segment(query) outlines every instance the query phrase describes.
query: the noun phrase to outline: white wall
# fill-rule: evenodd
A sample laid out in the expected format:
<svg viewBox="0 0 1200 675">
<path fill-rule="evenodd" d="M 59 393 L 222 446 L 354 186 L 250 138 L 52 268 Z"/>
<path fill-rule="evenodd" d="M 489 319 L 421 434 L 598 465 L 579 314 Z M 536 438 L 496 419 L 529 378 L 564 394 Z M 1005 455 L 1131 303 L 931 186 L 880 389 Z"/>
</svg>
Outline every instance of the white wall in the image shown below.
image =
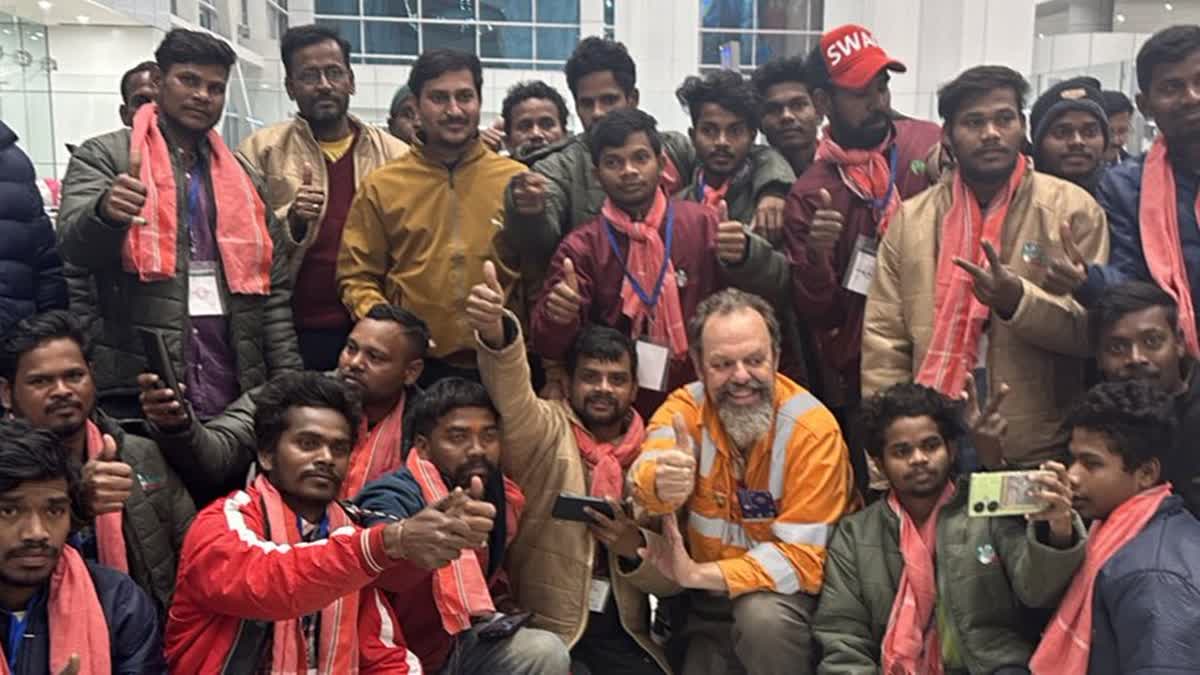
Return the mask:
<svg viewBox="0 0 1200 675">
<path fill-rule="evenodd" d="M 675 90 L 687 76 L 697 74 L 700 52 L 699 23 L 699 2 L 692 0 L 677 0 L 671 3 L 660 0 L 619 0 L 615 6 L 614 38 L 625 43 L 637 65 L 641 108 L 657 118 L 659 129 L 685 131 L 690 127 L 690 118 L 675 97 Z"/>
</svg>

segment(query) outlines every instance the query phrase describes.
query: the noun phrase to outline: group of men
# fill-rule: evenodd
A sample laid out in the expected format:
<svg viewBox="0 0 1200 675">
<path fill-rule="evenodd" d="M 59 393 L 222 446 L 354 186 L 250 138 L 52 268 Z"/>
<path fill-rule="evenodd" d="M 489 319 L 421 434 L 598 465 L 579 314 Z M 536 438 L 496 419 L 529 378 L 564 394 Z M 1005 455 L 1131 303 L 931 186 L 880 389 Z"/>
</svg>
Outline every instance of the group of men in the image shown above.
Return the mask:
<svg viewBox="0 0 1200 675">
<path fill-rule="evenodd" d="M 52 245 L 28 225 L 0 279 L 21 301 L 1 305 L 0 385 L 0 635 L 8 673 L 753 673 L 1097 673 L 1199 671 L 1200 459 L 1188 437 L 1200 424 L 1197 307 L 1189 286 L 1200 277 L 1200 26 L 1173 26 L 1150 37 L 1137 55 L 1138 108 L 1159 130 L 1146 154 L 1126 154 L 1132 104 L 1088 77 L 1057 83 L 1026 109 L 1027 81 L 1006 66 L 973 66 L 938 90 L 939 126 L 892 109 L 889 79 L 906 71 L 863 26 L 830 29 L 813 52 L 769 62 L 748 78 L 727 70 L 688 78 L 676 93 L 692 119 L 686 135 L 662 129 L 639 104 L 635 63 L 620 42 L 584 38 L 564 68 L 581 132 L 571 135 L 565 98 L 542 81 L 512 87 L 496 124 L 480 130 L 482 69 L 476 56 L 439 49 L 420 55 L 380 129 L 348 113 L 355 86 L 349 42 L 325 26 L 293 26 L 280 40 L 286 90 L 298 113 L 228 148 L 216 131 L 235 52 L 209 34 L 177 29 L 121 80 L 123 129 L 85 141 L 72 154 Z M 1032 513 L 986 518 L 972 497 L 971 475 L 1018 470 Z M 167 364 L 146 350 L 160 338 Z"/>
</svg>

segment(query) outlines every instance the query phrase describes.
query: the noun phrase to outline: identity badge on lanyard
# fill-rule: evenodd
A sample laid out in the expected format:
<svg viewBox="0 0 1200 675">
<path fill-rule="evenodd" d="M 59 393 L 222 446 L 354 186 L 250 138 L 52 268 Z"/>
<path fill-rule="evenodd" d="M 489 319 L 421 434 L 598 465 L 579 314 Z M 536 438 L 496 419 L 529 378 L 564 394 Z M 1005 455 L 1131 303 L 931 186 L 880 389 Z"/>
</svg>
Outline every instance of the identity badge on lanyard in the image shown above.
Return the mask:
<svg viewBox="0 0 1200 675">
<path fill-rule="evenodd" d="M 842 282 L 843 288 L 857 294 L 866 296 L 874 278 L 878 255 L 878 243 L 875 237 L 860 235 L 856 242 Z M 882 199 L 871 199 L 871 204 L 877 215 L 884 213 L 890 203 L 895 187 L 895 173 L 897 157 L 897 148 L 893 145 L 889 154 L 889 183 Z"/>
<path fill-rule="evenodd" d="M 188 301 L 189 317 L 224 316 L 226 313 L 217 276 L 218 270 L 215 261 L 189 261 L 188 279 L 189 287 Z"/>
<path fill-rule="evenodd" d="M 638 382 L 641 387 L 660 392 L 666 391 L 667 381 L 670 359 L 670 351 L 667 346 L 658 344 L 646 337 L 639 337 L 636 344 L 638 360 Z M 657 304 L 661 295 L 667 269 L 670 264 L 673 239 L 673 207 L 667 206 L 664 242 L 664 256 L 652 293 L 648 294 L 622 261 L 622 268 L 625 278 L 646 308 L 647 322 L 657 309 Z M 624 261 L 617 242 L 612 224 L 605 220 L 606 232 L 610 246 L 618 260 Z M 640 327 L 642 336 L 649 332 L 644 325 Z"/>
</svg>

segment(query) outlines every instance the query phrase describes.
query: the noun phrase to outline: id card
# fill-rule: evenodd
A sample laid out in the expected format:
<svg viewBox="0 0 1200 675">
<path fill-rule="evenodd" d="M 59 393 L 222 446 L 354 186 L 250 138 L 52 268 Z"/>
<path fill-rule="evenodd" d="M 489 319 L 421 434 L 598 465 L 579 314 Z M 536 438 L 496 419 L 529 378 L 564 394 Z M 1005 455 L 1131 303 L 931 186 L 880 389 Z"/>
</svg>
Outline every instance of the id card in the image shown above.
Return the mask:
<svg viewBox="0 0 1200 675">
<path fill-rule="evenodd" d="M 745 488 L 738 488 L 738 499 L 743 521 L 774 519 L 777 515 L 777 508 L 773 497 L 769 491 L 758 491 Z"/>
<path fill-rule="evenodd" d="M 875 274 L 878 251 L 873 239 L 866 236 L 859 236 L 857 240 L 843 280 L 843 287 L 852 292 L 865 296 L 868 292 Z"/>
<path fill-rule="evenodd" d="M 644 388 L 661 392 L 665 391 L 670 357 L 669 349 L 665 346 L 656 344 L 645 339 L 639 339 L 636 344 L 638 361 L 637 372 L 639 385 Z"/>
<path fill-rule="evenodd" d="M 588 602 L 590 612 L 604 613 L 606 609 L 609 597 L 611 593 L 611 582 L 606 579 L 595 577 L 591 580 Z"/>
<path fill-rule="evenodd" d="M 217 277 L 217 268 L 215 263 L 207 261 L 192 261 L 189 265 L 188 276 L 189 292 L 188 301 L 189 317 L 225 316 L 225 310 Z"/>
</svg>

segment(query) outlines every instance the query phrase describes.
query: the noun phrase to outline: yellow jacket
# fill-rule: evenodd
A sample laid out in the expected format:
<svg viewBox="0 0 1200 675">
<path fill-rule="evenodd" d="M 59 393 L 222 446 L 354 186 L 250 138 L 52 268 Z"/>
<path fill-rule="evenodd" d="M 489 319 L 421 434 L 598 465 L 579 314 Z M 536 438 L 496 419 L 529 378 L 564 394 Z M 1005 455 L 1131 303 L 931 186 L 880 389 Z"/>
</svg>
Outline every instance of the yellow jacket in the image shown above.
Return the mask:
<svg viewBox="0 0 1200 675">
<path fill-rule="evenodd" d="M 427 158 L 418 144 L 407 155 L 373 172 L 359 187 L 345 224 L 338 260 L 337 279 L 342 302 L 356 320 L 364 316 L 375 303 L 387 302 L 403 306 L 428 322 L 435 345 L 430 355 L 441 358 L 467 351 L 470 357 L 454 365 L 474 367 L 475 339 L 465 317 L 465 301 L 473 285 L 483 282 L 483 262 L 490 259 L 496 263 L 499 279 L 507 292 L 514 287 L 519 262 L 514 254 L 506 253 L 497 242 L 504 220 L 504 191 L 512 177 L 526 169 L 522 164 L 496 155 L 477 140 L 453 169 Z"/>
<path fill-rule="evenodd" d="M 697 482 L 688 504 L 686 537 L 690 553 L 697 562 L 718 562 L 731 596 L 766 590 L 789 594 L 801 591 L 815 595 L 821 590 L 827 540 L 835 523 L 850 509 L 854 496 L 848 450 L 834 416 L 811 393 L 781 374 L 775 377 L 775 427 L 746 454 L 746 474 L 741 488 L 771 493 L 778 514 L 773 518 L 743 519 L 732 459 L 736 450 L 726 436 L 715 408 L 698 381 L 675 391 L 652 417 L 640 457 L 630 469 L 636 498 L 651 514 L 671 513 L 672 507 L 658 499 L 655 490 L 656 456 L 676 446 L 672 420 L 679 412 L 691 432 L 693 447 L 698 449 Z"/>
</svg>

